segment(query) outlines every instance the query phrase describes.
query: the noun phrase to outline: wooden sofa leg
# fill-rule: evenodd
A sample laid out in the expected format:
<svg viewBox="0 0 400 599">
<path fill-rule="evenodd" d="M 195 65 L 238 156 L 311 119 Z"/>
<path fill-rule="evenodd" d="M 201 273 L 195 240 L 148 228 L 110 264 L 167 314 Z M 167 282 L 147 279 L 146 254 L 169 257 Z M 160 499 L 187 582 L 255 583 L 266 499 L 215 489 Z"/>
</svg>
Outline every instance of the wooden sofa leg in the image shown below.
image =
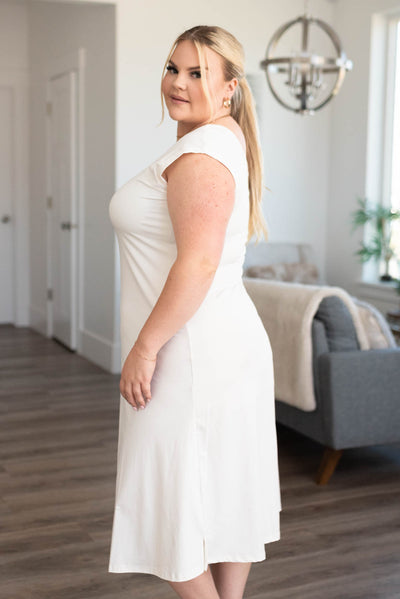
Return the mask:
<svg viewBox="0 0 400 599">
<path fill-rule="evenodd" d="M 339 450 L 334 449 L 326 446 L 317 474 L 316 479 L 317 484 L 323 485 L 328 483 L 332 475 L 343 452 L 343 449 Z"/>
</svg>

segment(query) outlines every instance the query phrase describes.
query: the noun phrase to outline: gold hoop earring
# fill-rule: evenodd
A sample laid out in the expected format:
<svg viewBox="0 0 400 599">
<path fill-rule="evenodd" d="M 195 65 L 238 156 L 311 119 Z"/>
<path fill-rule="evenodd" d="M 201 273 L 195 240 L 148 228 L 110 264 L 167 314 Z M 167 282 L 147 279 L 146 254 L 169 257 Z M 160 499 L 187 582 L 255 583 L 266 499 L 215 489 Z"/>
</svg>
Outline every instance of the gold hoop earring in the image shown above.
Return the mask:
<svg viewBox="0 0 400 599">
<path fill-rule="evenodd" d="M 228 99 L 225 99 L 223 103 L 225 105 L 223 106 L 227 108 L 231 106 L 231 101 L 228 97 Z"/>
</svg>

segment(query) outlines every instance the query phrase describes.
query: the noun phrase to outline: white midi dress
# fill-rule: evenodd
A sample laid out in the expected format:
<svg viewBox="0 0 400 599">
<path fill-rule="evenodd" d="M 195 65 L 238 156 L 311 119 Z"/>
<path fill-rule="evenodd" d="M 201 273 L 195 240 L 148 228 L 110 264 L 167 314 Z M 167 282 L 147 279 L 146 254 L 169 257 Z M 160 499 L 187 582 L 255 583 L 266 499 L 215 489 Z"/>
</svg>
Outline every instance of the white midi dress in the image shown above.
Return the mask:
<svg viewBox="0 0 400 599">
<path fill-rule="evenodd" d="M 249 216 L 248 172 L 246 156 L 238 137 L 223 125 L 207 124 L 190 131 L 175 143 L 158 159 L 118 189 L 110 200 L 109 215 L 118 240 L 121 278 L 120 299 L 121 361 L 122 365 L 161 293 L 177 253 L 173 229 L 167 205 L 167 183 L 161 175 L 167 166 L 184 153 L 202 152 L 225 164 L 236 182 L 234 207 L 228 224 L 221 259 L 213 281 L 200 306 L 193 315 L 159 350 L 151 387 L 152 399 L 144 409 L 136 411 L 120 394 L 118 451 L 115 499 L 108 572 L 147 572 L 170 581 L 187 581 L 199 575 L 215 562 L 256 562 L 266 559 L 265 544 L 279 540 L 281 507 L 275 414 L 273 358 L 268 335 L 242 280 Z"/>
</svg>

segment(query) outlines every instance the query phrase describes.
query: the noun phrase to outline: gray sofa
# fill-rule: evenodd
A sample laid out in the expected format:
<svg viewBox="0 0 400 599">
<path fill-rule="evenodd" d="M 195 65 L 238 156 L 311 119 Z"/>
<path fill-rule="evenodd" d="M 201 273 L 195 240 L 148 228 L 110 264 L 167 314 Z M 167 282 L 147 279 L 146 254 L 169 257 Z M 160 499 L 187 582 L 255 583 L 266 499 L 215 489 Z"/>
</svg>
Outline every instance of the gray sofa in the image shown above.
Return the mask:
<svg viewBox="0 0 400 599">
<path fill-rule="evenodd" d="M 382 444 L 400 443 L 400 347 L 390 347 L 378 349 L 360 350 L 355 328 L 348 308 L 338 296 L 329 296 L 322 300 L 312 322 L 313 368 L 313 381 L 317 406 L 315 410 L 306 412 L 276 398 L 276 418 L 278 422 L 320 443 L 325 448 L 316 478 L 317 484 L 327 484 L 343 451 L 348 448 L 361 447 Z M 243 271 L 258 264 L 276 264 L 280 261 L 299 262 L 313 260 L 312 248 L 306 244 L 277 244 L 261 242 L 256 246 L 249 244 Z M 319 284 L 326 284 L 320 277 Z"/>
</svg>

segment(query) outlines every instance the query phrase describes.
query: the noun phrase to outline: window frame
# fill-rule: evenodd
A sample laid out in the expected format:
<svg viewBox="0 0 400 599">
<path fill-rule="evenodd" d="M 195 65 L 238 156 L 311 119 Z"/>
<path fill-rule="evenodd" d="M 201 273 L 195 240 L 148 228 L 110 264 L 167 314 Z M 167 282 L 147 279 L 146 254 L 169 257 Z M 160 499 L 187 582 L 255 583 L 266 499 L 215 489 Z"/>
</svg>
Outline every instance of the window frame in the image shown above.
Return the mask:
<svg viewBox="0 0 400 599">
<path fill-rule="evenodd" d="M 400 103 L 400 81 L 395 79 L 400 78 L 400 12 L 390 15 L 387 19 L 386 60 L 385 95 L 385 100 L 383 120 L 382 184 L 381 189 L 381 194 L 383 205 L 387 207 L 393 207 L 392 196 L 393 160 L 395 118 L 400 119 L 400 107 L 396 106 Z M 389 273 L 395 277 L 400 275 L 392 260 L 389 266 Z"/>
</svg>

